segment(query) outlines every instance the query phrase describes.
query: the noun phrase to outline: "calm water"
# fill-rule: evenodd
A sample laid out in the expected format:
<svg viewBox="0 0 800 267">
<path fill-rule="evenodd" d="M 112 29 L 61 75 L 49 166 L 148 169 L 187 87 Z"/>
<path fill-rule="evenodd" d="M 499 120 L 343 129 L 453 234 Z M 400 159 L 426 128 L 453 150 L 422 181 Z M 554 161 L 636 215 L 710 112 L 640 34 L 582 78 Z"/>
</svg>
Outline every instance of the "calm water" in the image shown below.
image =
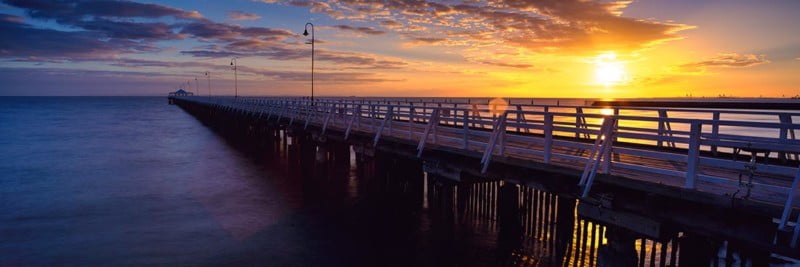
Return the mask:
<svg viewBox="0 0 800 267">
<path fill-rule="evenodd" d="M 600 258 L 619 256 L 607 253 L 609 228 L 575 215 L 576 200 L 525 187 L 517 188 L 519 212 L 509 216 L 519 223 L 508 224 L 508 213 L 494 207 L 509 201 L 497 195 L 508 189 L 502 181 L 455 184 L 424 175 L 418 165 L 386 158 L 358 161 L 348 148 L 329 148 L 291 137 L 287 142 L 273 140 L 244 141 L 213 131 L 176 106 L 168 105 L 163 97 L 122 98 L 82 97 L 32 98 L 0 97 L 0 224 L 0 266 L 53 265 L 254 265 L 277 266 L 595 266 Z M 630 255 L 645 262 L 662 262 L 674 265 L 684 252 L 674 242 L 682 232 L 671 239 L 653 240 L 643 237 L 629 237 Z M 730 262 L 754 260 L 780 265 L 785 264 L 761 252 L 740 252 L 721 239 L 710 243 L 707 253 L 690 255 L 723 262 L 730 254 Z"/>
<path fill-rule="evenodd" d="M 367 199 L 358 192 L 349 164 L 342 170 L 320 171 L 312 178 L 302 179 L 280 160 L 247 154 L 213 132 L 176 106 L 167 105 L 165 98 L 0 98 L 0 214 L 0 265 L 132 265 L 225 264 L 238 263 L 280 266 L 303 265 L 400 265 L 434 258 L 424 248 L 432 246 L 428 237 L 414 237 L 425 228 L 423 218 L 418 215 L 399 214 L 399 210 L 378 208 L 381 200 Z M 491 235 L 463 245 L 474 251 L 491 251 L 494 244 Z"/>
</svg>

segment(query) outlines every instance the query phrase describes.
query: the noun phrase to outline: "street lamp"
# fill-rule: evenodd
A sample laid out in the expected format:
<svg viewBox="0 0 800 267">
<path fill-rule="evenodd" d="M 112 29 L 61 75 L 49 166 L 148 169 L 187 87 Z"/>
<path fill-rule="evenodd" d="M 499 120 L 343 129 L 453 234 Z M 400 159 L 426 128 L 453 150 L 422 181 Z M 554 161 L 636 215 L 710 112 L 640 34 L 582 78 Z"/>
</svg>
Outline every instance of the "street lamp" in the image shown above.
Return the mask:
<svg viewBox="0 0 800 267">
<path fill-rule="evenodd" d="M 211 87 L 210 86 L 210 74 L 207 70 L 207 72 L 205 72 L 205 76 L 207 77 L 208 85 L 208 94 L 209 98 L 211 96 L 210 91 Z"/>
<path fill-rule="evenodd" d="M 233 66 L 233 68 L 235 76 L 235 97 L 239 98 L 238 97 L 238 79 L 237 68 L 236 59 L 237 61 L 238 57 L 233 57 L 231 60 L 231 66 Z"/>
<path fill-rule="evenodd" d="M 315 41 L 314 34 L 314 25 L 310 22 L 305 24 L 303 35 L 308 36 L 309 35 L 308 31 L 308 27 L 310 24 L 311 28 L 311 39 L 310 43 L 312 47 L 311 62 L 311 104 L 314 105 L 314 39 Z"/>
<path fill-rule="evenodd" d="M 199 91 L 199 85 L 197 76 L 195 74 L 194 78 L 196 87 L 195 85 L 195 88 L 198 96 L 200 96 Z"/>
</svg>

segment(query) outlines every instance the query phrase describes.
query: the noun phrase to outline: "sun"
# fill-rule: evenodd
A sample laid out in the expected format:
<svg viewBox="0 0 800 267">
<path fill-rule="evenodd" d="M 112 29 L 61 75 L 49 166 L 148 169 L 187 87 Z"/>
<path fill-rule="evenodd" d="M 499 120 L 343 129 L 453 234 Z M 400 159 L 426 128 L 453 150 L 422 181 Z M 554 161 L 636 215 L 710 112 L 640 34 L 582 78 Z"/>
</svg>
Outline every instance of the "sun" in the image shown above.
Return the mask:
<svg viewBox="0 0 800 267">
<path fill-rule="evenodd" d="M 617 60 L 615 52 L 609 52 L 598 55 L 594 61 L 595 67 L 595 83 L 608 87 L 623 83 L 627 80 L 627 75 L 624 64 L 623 62 Z"/>
</svg>

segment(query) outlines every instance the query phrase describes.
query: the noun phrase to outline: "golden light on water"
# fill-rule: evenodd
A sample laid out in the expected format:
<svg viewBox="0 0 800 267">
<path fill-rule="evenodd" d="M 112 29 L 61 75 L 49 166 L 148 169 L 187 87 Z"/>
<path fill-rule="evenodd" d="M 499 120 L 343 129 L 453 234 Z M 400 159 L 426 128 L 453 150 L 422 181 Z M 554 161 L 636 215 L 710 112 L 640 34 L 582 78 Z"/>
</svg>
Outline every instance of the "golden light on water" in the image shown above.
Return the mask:
<svg viewBox="0 0 800 267">
<path fill-rule="evenodd" d="M 625 69 L 624 63 L 618 60 L 615 52 L 607 52 L 596 57 L 593 63 L 595 64 L 594 83 L 608 87 L 626 82 L 628 76 Z"/>
</svg>

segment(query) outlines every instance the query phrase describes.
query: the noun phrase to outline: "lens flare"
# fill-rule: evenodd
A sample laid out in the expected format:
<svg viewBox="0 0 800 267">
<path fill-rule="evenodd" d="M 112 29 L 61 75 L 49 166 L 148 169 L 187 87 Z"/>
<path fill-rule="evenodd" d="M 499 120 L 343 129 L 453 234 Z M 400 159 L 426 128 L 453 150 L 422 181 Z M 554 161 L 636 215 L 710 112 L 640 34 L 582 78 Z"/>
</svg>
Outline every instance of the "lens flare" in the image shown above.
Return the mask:
<svg viewBox="0 0 800 267">
<path fill-rule="evenodd" d="M 489 107 L 492 114 L 498 116 L 503 114 L 508 108 L 508 102 L 501 98 L 494 98 L 496 99 L 492 99 L 489 103 Z"/>
</svg>

